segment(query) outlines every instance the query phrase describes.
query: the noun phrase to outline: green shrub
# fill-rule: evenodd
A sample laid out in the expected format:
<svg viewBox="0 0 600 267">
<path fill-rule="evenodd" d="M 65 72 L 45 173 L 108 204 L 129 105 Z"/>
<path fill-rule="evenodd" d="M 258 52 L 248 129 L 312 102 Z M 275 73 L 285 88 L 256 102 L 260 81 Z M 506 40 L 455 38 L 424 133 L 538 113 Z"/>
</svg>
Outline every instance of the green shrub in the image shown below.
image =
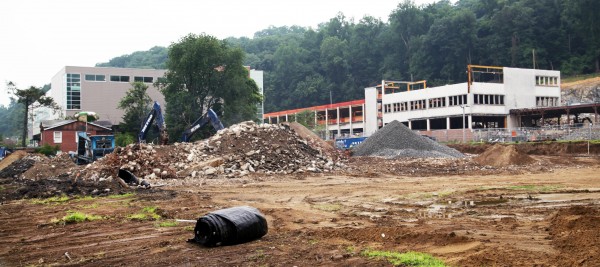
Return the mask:
<svg viewBox="0 0 600 267">
<path fill-rule="evenodd" d="M 61 150 L 59 145 L 52 146 L 48 144 L 44 144 L 43 146 L 36 149 L 35 152 L 43 154 L 47 156 L 52 156 L 56 155 L 57 151 Z"/>
<path fill-rule="evenodd" d="M 132 134 L 128 133 L 118 133 L 117 135 L 116 133 L 115 140 L 116 146 L 124 147 L 135 142 L 134 136 Z"/>
</svg>

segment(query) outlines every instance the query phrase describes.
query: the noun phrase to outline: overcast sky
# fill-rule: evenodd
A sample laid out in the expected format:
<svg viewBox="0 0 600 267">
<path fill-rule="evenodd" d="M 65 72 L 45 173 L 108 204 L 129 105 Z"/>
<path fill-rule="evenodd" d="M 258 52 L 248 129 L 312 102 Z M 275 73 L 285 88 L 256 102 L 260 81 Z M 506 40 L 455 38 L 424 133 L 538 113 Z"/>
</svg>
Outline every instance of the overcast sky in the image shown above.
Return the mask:
<svg viewBox="0 0 600 267">
<path fill-rule="evenodd" d="M 237 37 L 252 37 L 254 33 L 270 26 L 290 26 L 295 25 L 314 28 L 320 23 L 325 22 L 342 12 L 346 17 L 360 20 L 363 16 L 368 15 L 387 21 L 389 15 L 402 0 L 338 0 L 306 0 L 296 1 L 274 0 L 239 0 L 217 1 L 187 0 L 95 0 L 0 0 L 0 104 L 9 104 L 5 83 L 12 80 L 18 88 L 39 87 L 50 82 L 52 77 L 64 66 L 92 66 L 100 62 L 106 62 L 112 58 L 137 51 L 147 50 L 154 46 L 167 46 L 190 33 L 205 33 L 221 39 L 232 36 Z M 432 3 L 436 0 L 414 0 L 417 5 Z"/>
</svg>

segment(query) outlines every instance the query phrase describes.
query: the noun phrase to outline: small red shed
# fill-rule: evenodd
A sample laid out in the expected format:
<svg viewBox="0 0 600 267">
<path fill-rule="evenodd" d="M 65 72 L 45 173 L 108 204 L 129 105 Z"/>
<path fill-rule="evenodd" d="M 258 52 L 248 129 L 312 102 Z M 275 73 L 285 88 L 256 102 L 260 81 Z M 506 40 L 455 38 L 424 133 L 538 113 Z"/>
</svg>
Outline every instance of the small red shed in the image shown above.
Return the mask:
<svg viewBox="0 0 600 267">
<path fill-rule="evenodd" d="M 40 122 L 40 129 L 41 135 L 40 145 L 48 144 L 53 146 L 55 145 L 59 145 L 62 152 L 75 151 L 77 150 L 77 132 L 87 132 L 88 135 L 113 135 L 112 125 L 109 125 L 104 122 L 85 122 L 74 120 L 48 120 Z"/>
</svg>

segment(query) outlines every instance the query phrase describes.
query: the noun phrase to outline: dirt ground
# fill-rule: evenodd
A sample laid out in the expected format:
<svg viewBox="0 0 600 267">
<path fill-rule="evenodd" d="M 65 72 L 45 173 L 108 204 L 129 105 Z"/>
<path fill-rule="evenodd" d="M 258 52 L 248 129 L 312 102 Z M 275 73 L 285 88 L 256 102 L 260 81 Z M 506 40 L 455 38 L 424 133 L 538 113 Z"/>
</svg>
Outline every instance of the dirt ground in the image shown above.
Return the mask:
<svg viewBox="0 0 600 267">
<path fill-rule="evenodd" d="M 533 164 L 498 167 L 477 165 L 470 159 L 416 159 L 388 160 L 377 158 L 350 158 L 346 170 L 330 173 L 307 173 L 299 175 L 252 175 L 239 178 L 204 179 L 200 182 L 136 190 L 126 195 L 113 195 L 127 192 L 116 185 L 104 184 L 100 187 L 67 177 L 29 182 L 6 179 L 0 180 L 0 266 L 90 265 L 95 266 L 390 266 L 389 262 L 363 257 L 360 252 L 369 249 L 404 252 L 413 251 L 429 253 L 452 266 L 600 266 L 600 157 L 574 154 L 549 155 L 538 153 Z M 186 241 L 194 236 L 194 223 L 180 222 L 168 228 L 163 223 L 181 219 L 194 220 L 214 210 L 241 205 L 257 207 L 268 219 L 269 233 L 259 240 L 232 246 L 206 248 Z M 80 212 L 101 217 L 97 220 L 68 224 L 59 221 L 70 212 Z M 64 194 L 72 196 L 65 201 L 17 199 L 28 193 L 30 198 Z M 134 219 L 134 214 L 144 213 L 148 207 L 155 207 L 159 219 Z"/>
</svg>

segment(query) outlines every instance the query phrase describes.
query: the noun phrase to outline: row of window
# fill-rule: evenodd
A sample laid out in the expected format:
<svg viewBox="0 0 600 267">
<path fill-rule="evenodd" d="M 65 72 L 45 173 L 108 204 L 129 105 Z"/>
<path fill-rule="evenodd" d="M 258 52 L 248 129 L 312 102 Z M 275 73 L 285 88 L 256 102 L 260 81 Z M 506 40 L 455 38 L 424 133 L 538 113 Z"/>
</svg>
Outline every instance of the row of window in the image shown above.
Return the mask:
<svg viewBox="0 0 600 267">
<path fill-rule="evenodd" d="M 440 108 L 448 106 L 452 106 L 465 105 L 467 102 L 467 94 L 463 95 L 448 96 L 448 104 L 445 97 L 441 97 L 424 100 L 417 100 L 406 102 L 400 102 L 388 104 L 384 104 L 384 112 L 386 113 L 399 112 L 413 110 L 421 110 L 435 108 Z M 502 104 L 503 102 L 503 95 L 502 97 Z M 428 106 L 425 104 L 428 103 Z"/>
<path fill-rule="evenodd" d="M 536 76 L 536 85 L 541 86 L 559 86 L 558 83 L 558 77 L 552 76 Z"/>
<path fill-rule="evenodd" d="M 449 101 L 448 106 L 453 106 L 466 105 L 467 103 L 467 95 L 466 94 L 462 95 L 448 96 Z"/>
<path fill-rule="evenodd" d="M 106 75 L 92 74 L 85 74 L 85 81 L 105 82 L 106 80 Z M 130 82 L 130 76 L 110 75 L 110 77 L 109 78 L 111 82 Z M 134 76 L 134 82 L 136 82 L 153 83 L 154 79 L 153 77 L 138 76 Z M 78 75 L 80 74 L 75 74 Z"/>
<path fill-rule="evenodd" d="M 504 95 L 500 95 L 482 94 L 474 94 L 474 104 L 479 105 L 504 105 Z"/>
<path fill-rule="evenodd" d="M 536 106 L 539 107 L 550 107 L 559 106 L 559 98 L 557 97 L 536 97 Z"/>
</svg>

